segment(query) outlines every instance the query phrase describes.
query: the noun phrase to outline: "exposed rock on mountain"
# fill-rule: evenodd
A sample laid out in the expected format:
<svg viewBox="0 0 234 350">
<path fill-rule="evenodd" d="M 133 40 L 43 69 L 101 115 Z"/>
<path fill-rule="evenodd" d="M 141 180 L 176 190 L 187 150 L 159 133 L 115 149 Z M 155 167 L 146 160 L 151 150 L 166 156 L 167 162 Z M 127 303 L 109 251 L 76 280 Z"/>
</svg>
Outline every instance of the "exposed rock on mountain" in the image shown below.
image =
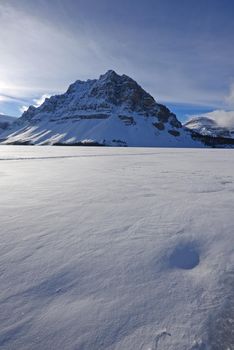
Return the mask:
<svg viewBox="0 0 234 350">
<path fill-rule="evenodd" d="M 144 90 L 132 79 L 125 75 L 118 75 L 112 69 L 98 79 L 83 81 L 78 80 L 69 86 L 68 90 L 63 94 L 50 97 L 39 107 L 30 106 L 14 124 L 1 134 L 1 141 L 6 144 L 77 145 L 133 146 L 186 147 L 199 147 L 204 146 L 203 141 L 193 139 L 189 130 L 183 127 L 174 114 L 162 104 L 158 104 L 151 95 Z"/>
</svg>

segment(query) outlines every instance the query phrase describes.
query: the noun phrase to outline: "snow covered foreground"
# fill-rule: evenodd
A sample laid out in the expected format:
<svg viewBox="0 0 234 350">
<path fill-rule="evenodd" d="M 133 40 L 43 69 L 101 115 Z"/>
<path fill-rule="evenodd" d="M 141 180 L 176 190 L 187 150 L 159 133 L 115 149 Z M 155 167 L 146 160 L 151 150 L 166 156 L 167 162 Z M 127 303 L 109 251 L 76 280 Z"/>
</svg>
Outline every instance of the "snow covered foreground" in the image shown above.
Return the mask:
<svg viewBox="0 0 234 350">
<path fill-rule="evenodd" d="M 0 260 L 0 349 L 15 350 L 98 350 L 102 349 L 153 350 L 221 350 L 234 349 L 234 253 L 234 167 L 232 150 L 184 149 L 94 148 L 1 146 L 0 151 L 0 211 L 1 215 Z"/>
</svg>

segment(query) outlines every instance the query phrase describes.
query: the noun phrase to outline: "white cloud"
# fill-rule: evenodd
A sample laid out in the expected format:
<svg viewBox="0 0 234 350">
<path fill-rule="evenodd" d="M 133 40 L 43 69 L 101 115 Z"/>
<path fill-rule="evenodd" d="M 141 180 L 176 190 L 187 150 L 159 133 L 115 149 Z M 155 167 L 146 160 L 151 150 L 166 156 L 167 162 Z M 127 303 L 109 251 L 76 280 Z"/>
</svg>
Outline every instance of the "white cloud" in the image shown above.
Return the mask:
<svg viewBox="0 0 234 350">
<path fill-rule="evenodd" d="M 19 108 L 19 109 L 21 113 L 25 112 L 28 108 L 29 107 L 24 105 L 20 107 Z"/>
<path fill-rule="evenodd" d="M 34 106 L 37 107 L 38 107 L 44 103 L 45 99 L 50 97 L 52 95 L 44 94 L 39 98 L 37 99 L 32 100 L 35 102 Z"/>
<path fill-rule="evenodd" d="M 0 95 L 0 102 L 3 102 L 9 100 L 4 96 Z"/>
<path fill-rule="evenodd" d="M 13 97 L 4 95 L 0 95 L 0 102 L 6 102 L 10 101 L 15 100 Z"/>
<path fill-rule="evenodd" d="M 208 113 L 207 113 L 196 115 L 189 116 L 189 119 L 187 120 L 191 120 L 193 118 L 201 117 L 205 117 L 213 120 L 221 127 L 232 128 L 230 129 L 234 128 L 234 111 L 216 110 L 213 111 Z"/>
<path fill-rule="evenodd" d="M 42 96 L 36 99 L 33 99 L 34 104 L 32 104 L 36 107 L 39 107 L 40 106 L 44 103 L 45 99 L 50 97 L 52 95 L 44 94 Z M 20 112 L 22 113 L 27 110 L 29 106 L 23 105 L 19 107 Z"/>
<path fill-rule="evenodd" d="M 231 83 L 229 94 L 226 98 L 226 101 L 228 104 L 229 105 L 233 107 L 234 107 L 234 82 L 232 85 Z"/>
</svg>

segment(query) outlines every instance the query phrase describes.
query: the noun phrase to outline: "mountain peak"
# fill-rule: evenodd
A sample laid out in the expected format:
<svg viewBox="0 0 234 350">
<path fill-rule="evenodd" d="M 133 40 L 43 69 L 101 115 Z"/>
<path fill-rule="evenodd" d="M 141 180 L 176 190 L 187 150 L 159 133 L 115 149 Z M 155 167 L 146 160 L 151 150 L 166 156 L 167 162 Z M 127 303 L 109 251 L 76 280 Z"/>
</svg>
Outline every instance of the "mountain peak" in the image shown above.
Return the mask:
<svg viewBox="0 0 234 350">
<path fill-rule="evenodd" d="M 100 79 L 107 79 L 111 78 L 110 79 L 119 77 L 120 78 L 121 76 L 117 74 L 114 70 L 108 70 L 107 72 L 101 75 L 100 74 Z"/>
<path fill-rule="evenodd" d="M 180 137 L 183 133 L 181 124 L 176 117 L 169 109 L 162 105 L 157 103 L 152 96 L 148 93 L 134 80 L 126 75 L 119 75 L 113 70 L 109 70 L 98 79 L 84 81 L 78 80 L 71 84 L 66 92 L 60 95 L 52 96 L 37 108 L 31 107 L 23 113 L 22 117 L 17 121 L 17 125 L 6 134 L 7 142 L 16 142 L 20 141 L 41 144 L 48 144 L 63 143 L 63 144 L 82 143 L 91 140 L 99 144 L 111 145 L 148 146 L 178 144 Z"/>
</svg>

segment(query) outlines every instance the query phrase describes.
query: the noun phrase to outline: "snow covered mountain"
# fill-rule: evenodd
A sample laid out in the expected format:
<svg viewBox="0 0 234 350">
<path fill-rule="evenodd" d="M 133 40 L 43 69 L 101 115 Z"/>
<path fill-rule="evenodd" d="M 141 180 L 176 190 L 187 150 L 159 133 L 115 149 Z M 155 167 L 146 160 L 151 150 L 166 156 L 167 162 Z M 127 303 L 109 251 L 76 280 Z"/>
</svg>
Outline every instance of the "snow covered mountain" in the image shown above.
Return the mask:
<svg viewBox="0 0 234 350">
<path fill-rule="evenodd" d="M 207 117 L 195 117 L 190 120 L 184 124 L 185 127 L 202 135 L 212 136 L 212 137 L 233 138 L 234 140 L 234 129 L 232 130 L 225 127 L 220 126 L 215 120 Z"/>
<path fill-rule="evenodd" d="M 9 127 L 9 126 L 18 118 L 10 116 L 6 115 L 0 114 L 0 133 L 1 133 Z"/>
<path fill-rule="evenodd" d="M 146 92 L 132 79 L 125 75 L 118 75 L 111 69 L 98 79 L 83 81 L 78 80 L 70 86 L 64 94 L 50 97 L 39 107 L 30 106 L 16 122 L 1 135 L 2 142 L 6 144 L 57 144 L 129 146 L 157 146 L 190 147 L 201 146 L 201 142 L 192 139 L 189 131 L 183 127 L 174 114 L 166 107 L 157 103 L 151 95 Z"/>
</svg>

